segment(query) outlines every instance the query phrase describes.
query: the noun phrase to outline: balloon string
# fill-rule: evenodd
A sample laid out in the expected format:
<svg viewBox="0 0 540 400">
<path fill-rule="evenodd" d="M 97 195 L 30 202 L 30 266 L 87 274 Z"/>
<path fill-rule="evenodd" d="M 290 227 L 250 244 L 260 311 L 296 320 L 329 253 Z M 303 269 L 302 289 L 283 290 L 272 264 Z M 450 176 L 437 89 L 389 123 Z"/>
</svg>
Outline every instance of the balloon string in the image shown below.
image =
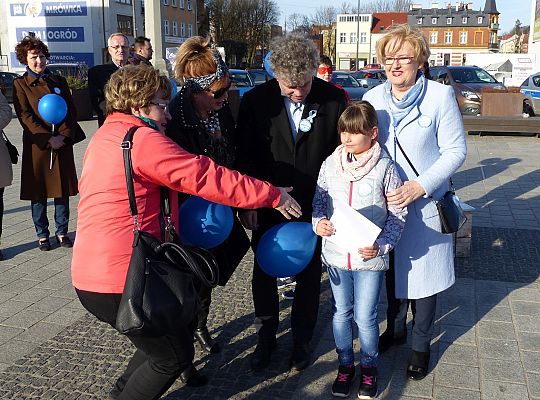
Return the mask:
<svg viewBox="0 0 540 400">
<path fill-rule="evenodd" d="M 52 170 L 54 158 L 53 155 L 54 151 L 51 147 L 50 159 L 49 168 L 49 170 Z M 55 136 L 55 124 L 52 124 L 52 136 Z"/>
</svg>

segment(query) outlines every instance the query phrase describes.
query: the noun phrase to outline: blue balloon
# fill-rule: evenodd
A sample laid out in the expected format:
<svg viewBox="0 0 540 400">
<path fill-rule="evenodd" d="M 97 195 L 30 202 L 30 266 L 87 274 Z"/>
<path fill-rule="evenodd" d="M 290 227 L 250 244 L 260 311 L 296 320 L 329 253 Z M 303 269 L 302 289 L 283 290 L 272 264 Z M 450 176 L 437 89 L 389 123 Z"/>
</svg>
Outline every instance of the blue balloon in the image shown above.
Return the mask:
<svg viewBox="0 0 540 400">
<path fill-rule="evenodd" d="M 232 210 L 229 206 L 213 203 L 199 197 L 193 196 L 182 203 L 179 209 L 180 229 L 179 235 L 182 243 L 186 245 L 194 245 L 209 249 L 215 247 L 223 242 L 229 235 L 232 229 L 233 223 L 233 214 Z"/>
<path fill-rule="evenodd" d="M 43 120 L 50 124 L 54 124 L 55 125 L 61 123 L 65 118 L 67 114 L 67 105 L 64 99 L 60 95 L 56 94 L 47 94 L 40 99 L 38 103 L 38 110 L 40 115 Z"/>
<path fill-rule="evenodd" d="M 313 257 L 317 242 L 317 238 L 312 229 L 312 224 L 305 222 L 290 222 L 277 225 L 268 230 L 261 238 L 257 247 L 256 254 L 256 259 L 263 271 L 269 275 L 276 277 L 285 277 L 297 275 L 307 266 Z"/>
<path fill-rule="evenodd" d="M 172 89 L 171 98 L 175 96 L 178 90 L 176 81 L 172 78 L 169 80 L 172 87 Z"/>
<path fill-rule="evenodd" d="M 269 51 L 264 58 L 263 63 L 263 65 L 267 73 L 273 78 L 274 78 L 274 74 L 272 69 L 271 66 L 269 58 L 272 53 L 272 51 Z"/>
</svg>

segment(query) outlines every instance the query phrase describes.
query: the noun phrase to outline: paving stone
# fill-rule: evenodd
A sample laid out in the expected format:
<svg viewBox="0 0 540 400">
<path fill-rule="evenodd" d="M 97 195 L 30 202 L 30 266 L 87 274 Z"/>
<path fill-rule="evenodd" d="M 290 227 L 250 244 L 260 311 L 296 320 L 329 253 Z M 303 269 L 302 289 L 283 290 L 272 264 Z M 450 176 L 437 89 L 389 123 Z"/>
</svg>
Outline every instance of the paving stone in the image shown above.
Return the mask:
<svg viewBox="0 0 540 400">
<path fill-rule="evenodd" d="M 484 381 L 482 389 L 482 400 L 493 400 L 497 399 L 512 400 L 521 400 L 528 399 L 527 386 L 513 383 L 496 381 Z"/>
<path fill-rule="evenodd" d="M 27 329 L 39 321 L 40 321 L 47 317 L 50 314 L 37 311 L 24 310 L 16 314 L 1 322 L 3 326 Z"/>
<path fill-rule="evenodd" d="M 5 343 L 11 339 L 17 336 L 21 333 L 24 332 L 24 328 L 17 328 L 5 326 L 0 326 L 0 344 L 4 344 Z"/>
<path fill-rule="evenodd" d="M 522 350 L 540 351 L 540 332 L 518 332 L 518 339 L 519 345 Z"/>
<path fill-rule="evenodd" d="M 519 362 L 496 359 L 490 359 L 484 358 L 480 360 L 481 372 L 481 380 L 489 380 L 505 382 L 521 383 L 525 384 L 525 377 L 523 369 Z"/>
<path fill-rule="evenodd" d="M 536 373 L 540 374 L 540 352 L 532 351 L 522 351 L 521 354 L 523 361 L 523 365 L 526 372 Z"/>
<path fill-rule="evenodd" d="M 479 369 L 476 367 L 471 367 L 463 365 L 448 364 L 444 363 L 439 363 L 435 372 L 435 384 L 437 387 L 441 386 L 464 389 L 475 390 L 479 390 Z"/>
<path fill-rule="evenodd" d="M 38 346 L 37 344 L 14 340 L 10 340 L 10 341 L 4 344 L 0 345 L 0 363 L 11 364 L 22 357 L 30 353 Z"/>
<path fill-rule="evenodd" d="M 532 316 L 536 317 L 540 317 L 540 303 L 517 300 L 511 302 L 511 307 L 514 314 Z"/>
<path fill-rule="evenodd" d="M 530 302 L 540 303 L 540 291 L 536 288 L 531 288 L 523 287 L 512 290 L 509 294 L 509 296 L 512 301 L 519 300 Z"/>
<path fill-rule="evenodd" d="M 475 327 L 467 327 L 455 325 L 440 324 L 440 330 L 442 334 L 440 338 L 441 342 L 445 342 L 450 343 L 476 345 L 476 336 Z"/>
<path fill-rule="evenodd" d="M 434 391 L 434 399 L 437 400 L 480 400 L 480 392 L 476 391 L 461 389 L 452 388 L 446 387 L 436 387 Z"/>
<path fill-rule="evenodd" d="M 478 367 L 478 361 L 477 348 L 476 346 L 442 343 L 439 349 L 439 362 L 451 364 L 467 365 L 468 366 Z"/>
<path fill-rule="evenodd" d="M 527 387 L 531 396 L 532 399 L 536 399 L 540 398 L 540 374 L 527 373 L 526 375 L 527 381 Z"/>
<path fill-rule="evenodd" d="M 16 336 L 17 340 L 31 342 L 38 344 L 40 344 L 47 340 L 51 339 L 65 328 L 61 325 L 53 324 L 42 322 L 38 322 L 18 335 Z"/>
<path fill-rule="evenodd" d="M 519 352 L 518 348 L 517 341 L 507 340 L 487 339 L 479 338 L 479 343 L 478 347 L 479 355 L 480 359 L 489 358 L 499 359 L 504 360 L 508 360 L 519 361 Z"/>
<path fill-rule="evenodd" d="M 512 313 L 510 307 L 496 307 L 487 310 L 486 309 L 484 313 L 479 311 L 479 318 L 483 321 L 495 321 L 508 322 L 512 322 Z"/>
<path fill-rule="evenodd" d="M 478 336 L 481 338 L 486 338 L 508 340 L 517 340 L 514 330 L 514 326 L 512 323 L 508 323 L 497 321 L 480 321 L 477 326 L 478 326 Z"/>
<path fill-rule="evenodd" d="M 48 313 L 52 313 L 58 310 L 63 307 L 67 304 L 71 302 L 70 300 L 58 297 L 47 296 L 39 301 L 40 302 L 35 303 L 28 307 L 28 310 L 39 311 Z"/>
<path fill-rule="evenodd" d="M 22 310 L 30 306 L 31 304 L 32 303 L 16 301 L 10 300 L 8 300 L 0 304 L 0 316 L 2 316 L 8 318 L 18 313 Z"/>
<path fill-rule="evenodd" d="M 514 315 L 515 327 L 516 331 L 533 332 L 540 332 L 540 319 L 537 317 L 530 316 Z"/>
</svg>

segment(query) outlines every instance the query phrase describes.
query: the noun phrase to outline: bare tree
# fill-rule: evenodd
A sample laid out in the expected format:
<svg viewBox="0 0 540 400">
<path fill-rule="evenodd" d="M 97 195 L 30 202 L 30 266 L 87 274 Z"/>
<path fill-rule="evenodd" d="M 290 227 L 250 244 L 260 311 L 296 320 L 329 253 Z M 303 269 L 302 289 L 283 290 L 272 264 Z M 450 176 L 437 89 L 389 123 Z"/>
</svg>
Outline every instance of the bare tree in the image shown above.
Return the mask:
<svg viewBox="0 0 540 400">
<path fill-rule="evenodd" d="M 334 6 L 327 6 L 325 7 L 321 7 L 316 10 L 312 18 L 312 24 L 319 27 L 323 37 L 322 50 L 324 54 L 335 60 L 335 39 L 336 31 L 334 27 L 338 11 Z"/>
</svg>

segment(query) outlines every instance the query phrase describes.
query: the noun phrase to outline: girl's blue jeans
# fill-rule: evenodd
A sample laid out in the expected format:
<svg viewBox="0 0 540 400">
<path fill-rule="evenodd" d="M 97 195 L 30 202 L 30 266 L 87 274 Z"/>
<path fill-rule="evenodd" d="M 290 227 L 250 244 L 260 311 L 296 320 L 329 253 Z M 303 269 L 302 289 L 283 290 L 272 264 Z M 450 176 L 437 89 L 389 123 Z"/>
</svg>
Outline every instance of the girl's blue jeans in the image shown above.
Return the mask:
<svg viewBox="0 0 540 400">
<path fill-rule="evenodd" d="M 377 308 L 384 275 L 384 271 L 352 271 L 329 267 L 328 271 L 333 295 L 333 330 L 338 357 L 340 365 L 349 365 L 354 364 L 353 339 L 353 319 L 358 326 L 360 345 L 361 345 L 360 358 L 361 365 L 367 367 L 373 367 L 377 366 L 379 332 Z"/>
</svg>

